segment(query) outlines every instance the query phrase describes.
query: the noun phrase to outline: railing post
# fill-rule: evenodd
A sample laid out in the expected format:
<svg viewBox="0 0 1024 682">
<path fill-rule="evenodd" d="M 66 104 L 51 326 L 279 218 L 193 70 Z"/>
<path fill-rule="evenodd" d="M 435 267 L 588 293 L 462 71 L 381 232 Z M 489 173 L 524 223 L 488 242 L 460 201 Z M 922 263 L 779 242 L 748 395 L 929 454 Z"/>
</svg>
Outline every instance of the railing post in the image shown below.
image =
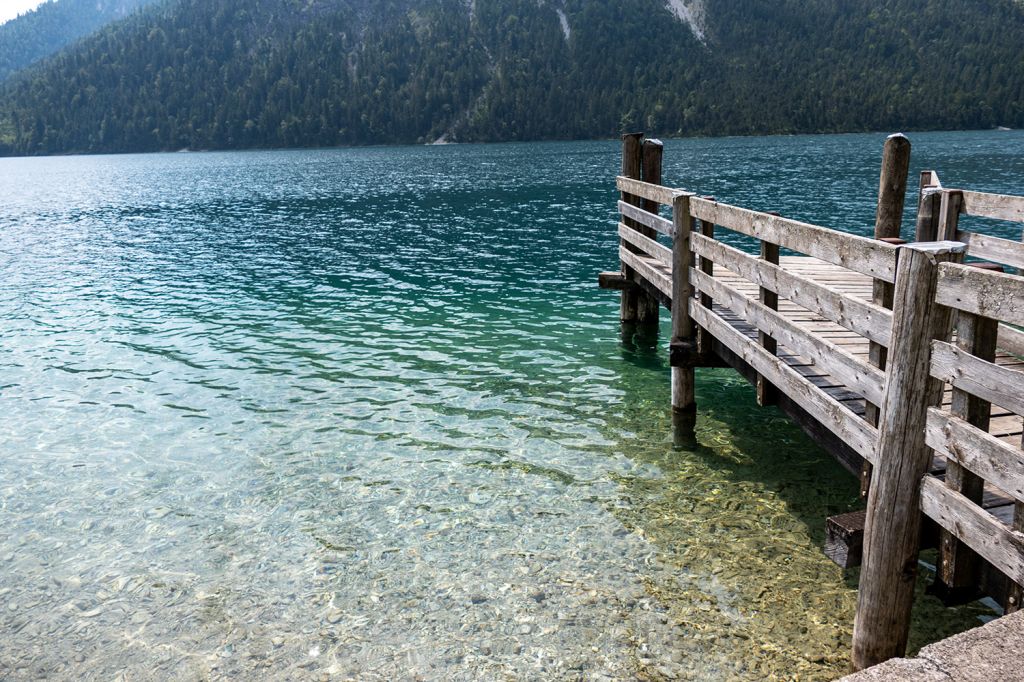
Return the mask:
<svg viewBox="0 0 1024 682">
<path fill-rule="evenodd" d="M 656 185 L 662 185 L 663 142 L 653 139 L 648 139 L 643 141 L 641 148 L 641 179 L 645 182 Z M 647 333 L 656 336 L 658 327 L 660 304 L 655 298 L 642 292 L 638 294 L 637 309 L 637 322 Z M 641 208 L 650 213 L 657 215 L 659 211 L 660 203 L 644 199 L 641 203 Z M 646 226 L 638 225 L 637 229 L 646 236 L 652 239 L 657 239 L 656 231 Z"/>
<path fill-rule="evenodd" d="M 691 232 L 693 228 L 693 219 L 690 212 L 690 198 L 692 194 L 687 193 L 676 196 L 673 201 L 673 221 L 675 234 L 673 241 L 673 291 L 671 312 L 672 316 L 672 342 L 674 356 L 684 358 L 686 362 L 674 363 L 671 369 L 672 405 L 674 414 L 695 418 L 696 411 L 694 381 L 695 377 L 694 367 L 696 358 L 695 325 L 689 313 L 689 303 L 693 298 L 694 292 L 689 275 L 694 259 L 691 247 Z M 694 420 L 689 418 L 688 423 L 693 424 Z"/>
<path fill-rule="evenodd" d="M 641 175 L 642 139 L 643 133 L 630 133 L 622 136 L 622 158 L 621 175 L 633 179 L 640 179 Z M 632 324 L 637 322 L 639 293 L 634 286 L 622 290 L 621 294 L 620 317 L 622 323 Z M 636 198 L 623 192 L 621 196 L 621 200 L 639 207 L 640 201 Z M 620 263 L 620 267 L 627 280 L 632 280 L 631 268 L 624 263 Z M 625 240 L 621 240 L 621 245 L 629 249 L 634 250 Z M 627 218 L 624 222 L 628 225 L 635 228 L 636 224 Z"/>
<path fill-rule="evenodd" d="M 915 242 L 931 242 L 936 240 L 938 235 L 938 223 L 941 195 L 941 187 L 937 185 L 937 181 L 933 172 L 929 171 L 923 171 L 920 178 L 918 210 L 915 233 Z"/>
<path fill-rule="evenodd" d="M 940 190 L 939 195 L 939 213 L 937 223 L 937 240 L 956 240 L 956 234 L 958 230 L 958 222 L 963 203 L 963 193 L 958 190 Z"/>
<path fill-rule="evenodd" d="M 775 389 L 762 374 L 758 374 L 756 382 L 756 400 L 758 405 L 762 407 L 775 403 Z M 760 244 L 760 256 L 762 260 L 775 265 L 779 265 L 780 250 L 779 245 L 762 240 Z M 764 287 L 759 287 L 759 301 L 768 308 L 772 310 L 778 310 L 778 293 Z M 777 354 L 777 340 L 759 329 L 758 334 L 760 345 L 773 355 Z M 772 216 L 780 214 L 772 212 Z"/>
<path fill-rule="evenodd" d="M 901 134 L 889 135 L 884 145 L 880 175 L 874 235 L 876 239 L 884 240 L 890 243 L 904 243 L 900 240 L 912 146 L 908 138 Z M 873 282 L 873 304 L 892 309 L 893 284 L 876 278 Z M 869 363 L 883 371 L 886 366 L 886 348 L 873 341 L 869 343 Z M 872 468 L 870 462 L 864 462 L 861 475 L 861 498 L 866 499 L 869 491 Z M 878 406 L 866 401 L 865 408 L 865 418 L 870 424 L 878 426 Z"/>
<path fill-rule="evenodd" d="M 711 335 L 701 327 L 697 328 L 697 351 L 703 363 L 707 362 L 713 352 Z M 701 234 L 710 239 L 714 239 L 715 229 L 715 223 L 701 219 L 697 224 Z M 711 259 L 704 257 L 698 258 L 699 270 L 709 276 L 714 276 L 714 263 Z M 701 291 L 700 298 L 701 305 L 709 310 L 713 308 L 714 303 L 712 297 Z M 711 196 L 702 197 L 710 202 L 716 200 Z"/>
<path fill-rule="evenodd" d="M 1024 599 L 1024 587 L 1016 583 L 1011 581 L 1007 591 L 1004 606 L 1006 614 L 1013 613 L 1021 610 Z M 1014 514 L 1011 528 L 1018 532 L 1024 532 L 1024 503 L 1016 499 L 1014 506 Z M 1024 436 L 1022 436 L 1021 444 L 1021 448 L 1024 449 Z"/>
<path fill-rule="evenodd" d="M 936 581 L 931 590 L 948 603 L 955 602 L 961 603 L 977 598 L 977 577 L 978 557 L 972 550 L 947 531 L 941 530 L 940 557 Z M 957 333 L 956 345 L 965 352 L 990 362 L 995 361 L 998 325 L 996 321 L 958 310 L 956 323 Z M 988 432 L 991 412 L 990 403 L 967 392 L 954 387 L 952 391 L 951 414 L 966 421 L 984 432 Z M 982 503 L 984 480 L 963 467 L 951 457 L 947 462 L 945 485 L 978 504 Z"/>
<path fill-rule="evenodd" d="M 926 408 L 941 400 L 942 384 L 930 375 L 931 340 L 946 333 L 951 311 L 935 304 L 938 263 L 962 259 L 966 246 L 955 242 L 903 245 L 900 252 L 894 296 L 892 332 L 884 394 L 880 414 L 875 466 L 867 505 L 864 553 L 853 639 L 853 666 L 859 670 L 905 653 L 917 570 L 920 524 L 920 481 L 929 469 L 931 454 L 925 443 Z"/>
</svg>

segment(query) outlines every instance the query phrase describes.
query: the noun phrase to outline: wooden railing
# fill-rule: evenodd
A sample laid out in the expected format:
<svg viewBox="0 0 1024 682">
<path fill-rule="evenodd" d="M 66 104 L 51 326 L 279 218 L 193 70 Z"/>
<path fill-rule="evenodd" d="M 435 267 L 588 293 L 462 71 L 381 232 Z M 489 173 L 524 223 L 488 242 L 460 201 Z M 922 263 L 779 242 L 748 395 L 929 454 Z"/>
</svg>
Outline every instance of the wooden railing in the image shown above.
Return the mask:
<svg viewBox="0 0 1024 682">
<path fill-rule="evenodd" d="M 1005 195 L 944 187 L 935 171 L 925 171 L 921 174 L 917 241 L 954 240 L 967 244 L 967 256 L 998 265 L 1016 269 L 1019 275 L 1024 273 L 1024 241 L 1018 241 L 960 228 L 960 215 L 1014 223 L 1024 226 L 1024 196 Z M 1024 356 L 1024 332 L 1004 324 L 999 326 L 998 347 L 1019 356 Z"/>
<path fill-rule="evenodd" d="M 888 347 L 893 313 L 868 301 L 836 290 L 827 284 L 790 271 L 768 258 L 748 254 L 712 236 L 720 229 L 753 237 L 776 248 L 762 249 L 762 253 L 782 248 L 809 255 L 842 268 L 889 282 L 895 281 L 897 246 L 761 212 L 736 207 L 675 190 L 619 177 L 616 184 L 621 192 L 671 206 L 686 205 L 687 215 L 668 220 L 620 202 L 620 212 L 638 223 L 689 244 L 691 255 L 681 255 L 689 271 L 689 288 L 681 299 L 672 296 L 674 251 L 620 223 L 619 237 L 637 247 L 639 254 L 620 249 L 620 259 L 648 279 L 669 298 L 688 301 L 688 310 L 673 309 L 673 318 L 685 315 L 757 370 L 758 374 L 786 395 L 870 463 L 874 461 L 876 429 L 774 354 L 779 342 L 877 405 L 883 399 L 884 373 L 821 335 L 793 322 L 777 312 L 777 298 L 787 300 L 866 339 Z M 717 265 L 758 287 L 759 299 L 754 299 L 713 274 Z M 727 309 L 760 333 L 756 343 L 715 310 Z M 692 337 L 680 336 L 672 341 L 692 351 L 696 347 Z M 771 304 L 765 303 L 766 292 L 772 296 Z M 686 404 L 673 403 L 676 408 L 687 408 Z M 694 220 L 703 228 L 696 231 Z"/>
<path fill-rule="evenodd" d="M 929 173 L 917 225 L 936 228 L 932 241 L 901 245 L 897 239 L 871 239 L 725 203 L 624 176 L 617 177 L 621 268 L 672 309 L 672 405 L 679 413 L 695 411 L 694 374 L 710 344 L 730 352 L 757 375 L 759 401 L 774 389 L 870 464 L 863 563 L 854 636 L 853 664 L 859 669 L 904 653 L 908 633 L 923 514 L 941 526 L 939 580 L 952 587 L 976 585 L 979 557 L 1016 583 L 1007 610 L 1020 608 L 1024 582 L 1024 450 L 989 433 L 992 404 L 1020 419 L 1024 413 L 1024 371 L 995 363 L 997 349 L 1024 356 L 1024 276 L 962 264 L 967 255 L 1012 268 L 1024 268 L 1024 244 L 960 229 L 960 214 L 1024 222 L 1024 198 L 942 188 L 935 173 Z M 793 357 L 800 357 L 871 408 L 860 415 L 798 369 Z M 993 491 L 1015 501 L 1012 513 L 996 515 L 981 506 L 982 496 Z M 867 295 L 853 295 L 832 284 L 848 274 L 869 285 Z M 760 241 L 760 256 L 733 247 L 728 232 Z M 944 476 L 932 475 L 933 452 L 947 459 Z M 801 323 L 793 309 L 805 310 L 816 323 Z M 945 387 L 953 389 L 951 405 L 942 407 Z M 811 258 L 778 257 L 782 248 Z M 660 206 L 671 207 L 671 219 L 659 215 Z M 659 241 L 659 235 L 671 239 L 671 248 Z"/>
<path fill-rule="evenodd" d="M 1007 611 L 1019 610 L 1024 574 L 1024 459 L 1019 435 L 1016 444 L 989 434 L 992 404 L 1020 419 L 1024 414 L 1024 372 L 995 364 L 997 326 L 1001 322 L 1024 326 L 1024 278 L 949 263 L 939 267 L 935 301 L 958 312 L 956 343 L 938 340 L 932 342 L 930 376 L 952 386 L 953 396 L 949 411 L 934 406 L 928 409 L 925 443 L 948 460 L 945 481 L 925 477 L 921 490 L 921 510 L 945 529 L 940 547 L 940 580 L 954 588 L 968 586 L 978 578 L 975 552 L 1015 583 L 1007 599 Z M 980 506 L 987 484 L 1015 501 L 1012 514 L 999 518 Z"/>
</svg>

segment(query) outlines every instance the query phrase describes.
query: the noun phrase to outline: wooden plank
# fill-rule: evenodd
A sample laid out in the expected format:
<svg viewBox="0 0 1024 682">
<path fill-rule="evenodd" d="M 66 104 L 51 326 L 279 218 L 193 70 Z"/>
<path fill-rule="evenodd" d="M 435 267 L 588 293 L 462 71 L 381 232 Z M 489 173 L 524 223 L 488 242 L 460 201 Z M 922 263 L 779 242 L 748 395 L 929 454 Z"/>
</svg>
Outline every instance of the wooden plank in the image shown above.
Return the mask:
<svg viewBox="0 0 1024 682">
<path fill-rule="evenodd" d="M 997 343 L 998 348 L 1019 357 L 1024 358 L 1024 331 L 1003 324 L 999 324 Z"/>
<path fill-rule="evenodd" d="M 853 666 L 859 670 L 905 653 L 914 593 L 921 522 L 918 481 L 927 473 L 932 458 L 924 437 L 926 414 L 921 405 L 937 404 L 942 398 L 942 384 L 930 376 L 930 340 L 948 329 L 951 310 L 933 304 L 937 284 L 938 264 L 946 259 L 963 258 L 964 244 L 935 243 L 901 246 L 894 298 L 892 331 L 884 396 L 881 405 L 874 470 L 867 502 L 867 527 L 853 639 Z"/>
<path fill-rule="evenodd" d="M 925 441 L 929 447 L 975 473 L 1018 500 L 1024 501 L 1024 451 L 1009 445 L 963 420 L 944 412 L 932 406 L 928 411 L 925 432 Z"/>
<path fill-rule="evenodd" d="M 866 338 L 885 346 L 890 345 L 892 312 L 880 307 L 845 294 L 805 277 L 787 272 L 784 268 L 767 263 L 715 240 L 694 234 L 692 240 L 694 251 L 729 269 L 759 286 L 765 287 L 821 316 Z"/>
<path fill-rule="evenodd" d="M 921 511 L 959 539 L 1009 577 L 1015 582 L 1024 582 L 1024 533 L 1014 531 L 987 512 L 971 502 L 963 496 L 949 489 L 940 481 L 931 477 L 923 477 L 920 490 Z"/>
<path fill-rule="evenodd" d="M 667 267 L 671 268 L 672 264 L 672 250 L 656 241 L 645 236 L 633 229 L 622 223 L 618 224 L 618 234 L 622 240 L 631 244 L 639 249 L 643 252 L 653 257 Z"/>
<path fill-rule="evenodd" d="M 824 552 L 827 557 L 842 568 L 851 568 L 861 565 L 864 530 L 865 512 L 861 510 L 826 518 L 826 537 Z"/>
<path fill-rule="evenodd" d="M 624 216 L 669 237 L 673 236 L 673 226 L 671 221 L 632 205 L 624 201 L 620 200 L 618 203 L 619 212 Z"/>
<path fill-rule="evenodd" d="M 599 272 L 598 281 L 599 288 L 614 290 L 623 290 L 628 288 L 632 288 L 636 285 L 627 279 L 625 275 L 619 271 Z"/>
<path fill-rule="evenodd" d="M 616 177 L 616 186 L 620 192 L 668 206 L 672 206 L 674 197 L 681 193 L 681 190 L 669 188 L 644 182 L 623 176 Z"/>
<path fill-rule="evenodd" d="M 694 197 L 691 203 L 691 209 L 695 217 L 756 238 L 880 279 L 891 282 L 895 280 L 896 260 L 896 248 L 883 242 L 761 212 L 749 210 Z"/>
<path fill-rule="evenodd" d="M 970 215 L 1024 223 L 1024 197 L 1020 196 L 1004 195 L 963 190 L 963 209 L 966 214 Z"/>
<path fill-rule="evenodd" d="M 944 263 L 939 267 L 939 284 L 935 300 L 940 304 L 993 319 L 1017 325 L 1024 325 L 1024 277 L 974 268 L 962 264 Z"/>
<path fill-rule="evenodd" d="M 883 395 L 885 378 L 882 372 L 860 361 L 830 341 L 815 335 L 788 320 L 777 312 L 737 291 L 724 282 L 698 271 L 691 271 L 691 278 L 696 288 L 711 295 L 717 303 L 724 305 L 754 325 L 757 329 L 774 337 L 787 348 L 811 359 L 814 364 L 872 402 L 880 403 Z"/>
<path fill-rule="evenodd" d="M 951 384 L 955 387 L 1019 414 L 1024 414 L 1024 372 L 998 365 L 978 358 L 957 348 L 949 343 L 935 340 L 932 344 L 932 375 L 936 378 Z"/>
<path fill-rule="evenodd" d="M 691 314 L 697 323 L 709 330 L 712 335 L 748 364 L 757 372 L 764 375 L 786 395 L 819 422 L 842 439 L 863 458 L 870 460 L 875 458 L 876 430 L 840 403 L 830 397 L 786 364 L 784 360 L 770 354 L 758 344 L 746 337 L 712 312 L 700 305 L 698 301 L 690 301 Z"/>
<path fill-rule="evenodd" d="M 956 234 L 956 240 L 969 244 L 968 255 L 1024 270 L 1024 243 L 974 232 L 959 230 Z"/>
<path fill-rule="evenodd" d="M 652 264 L 653 259 L 646 259 L 629 251 L 623 247 L 620 247 L 619 255 L 621 261 L 634 270 L 642 277 L 651 283 L 667 297 L 671 298 L 672 294 L 671 278 L 666 273 L 658 271 Z"/>
</svg>

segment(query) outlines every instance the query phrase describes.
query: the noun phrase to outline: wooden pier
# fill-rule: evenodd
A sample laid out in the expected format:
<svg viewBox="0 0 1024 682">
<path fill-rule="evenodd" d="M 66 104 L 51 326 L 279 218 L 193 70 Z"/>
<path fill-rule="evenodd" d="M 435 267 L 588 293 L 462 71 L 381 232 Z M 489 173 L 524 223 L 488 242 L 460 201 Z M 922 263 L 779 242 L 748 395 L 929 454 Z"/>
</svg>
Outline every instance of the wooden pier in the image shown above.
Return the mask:
<svg viewBox="0 0 1024 682">
<path fill-rule="evenodd" d="M 600 273 L 600 286 L 621 291 L 623 325 L 655 325 L 661 304 L 671 311 L 672 408 L 681 437 L 691 437 L 697 409 L 693 375 L 697 367 L 731 366 L 755 384 L 760 405 L 775 404 L 861 480 L 866 509 L 829 520 L 829 554 L 843 566 L 862 564 L 852 655 L 854 668 L 859 669 L 905 654 L 919 551 L 937 545 L 940 554 L 934 590 L 950 602 L 992 595 L 1009 613 L 1020 608 L 1024 578 L 1024 330 L 1024 243 L 960 229 L 962 215 L 1024 224 L 1024 198 L 943 187 L 936 172 L 922 173 L 913 243 L 900 238 L 910 152 L 908 139 L 891 135 L 884 148 L 874 238 L 858 236 L 763 212 L 728 205 L 689 191 L 661 186 L 661 144 L 635 134 L 624 136 L 618 224 L 620 271 Z M 757 256 L 735 247 L 736 234 L 755 239 L 760 246 Z"/>
</svg>

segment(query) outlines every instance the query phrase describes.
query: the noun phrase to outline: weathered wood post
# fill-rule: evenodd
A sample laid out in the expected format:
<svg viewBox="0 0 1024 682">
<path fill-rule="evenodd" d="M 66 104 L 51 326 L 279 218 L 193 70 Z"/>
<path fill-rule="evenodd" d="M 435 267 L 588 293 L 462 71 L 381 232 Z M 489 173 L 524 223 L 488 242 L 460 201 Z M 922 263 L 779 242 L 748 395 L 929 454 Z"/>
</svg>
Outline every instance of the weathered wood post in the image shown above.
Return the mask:
<svg viewBox="0 0 1024 682">
<path fill-rule="evenodd" d="M 1007 591 L 1004 606 L 1006 614 L 1017 612 L 1024 606 L 1024 589 L 1021 585 L 1011 581 Z M 1024 503 L 1016 499 L 1014 506 L 1014 514 L 1011 528 L 1018 532 L 1024 532 Z M 1024 435 L 1022 435 L 1021 448 L 1024 449 Z"/>
<path fill-rule="evenodd" d="M 884 145 L 876 213 L 875 238 L 901 238 L 901 231 L 912 146 L 908 138 L 901 134 L 889 135 Z"/>
<path fill-rule="evenodd" d="M 640 179 L 641 175 L 642 142 L 643 133 L 630 133 L 622 136 L 622 155 L 621 176 L 633 179 Z M 622 290 L 620 308 L 620 318 L 622 323 L 633 324 L 637 322 L 638 314 L 638 305 L 640 294 L 636 287 L 629 287 Z M 635 197 L 622 191 L 621 200 L 636 206 L 640 206 L 640 201 Z M 633 273 L 628 265 L 623 262 L 620 267 L 627 280 L 632 280 Z M 638 224 L 628 218 L 623 221 L 629 226 L 636 229 Z M 621 245 L 630 250 L 636 250 L 627 242 L 621 239 Z"/>
<path fill-rule="evenodd" d="M 931 591 L 948 603 L 962 603 L 978 598 L 978 557 L 972 550 L 947 531 L 943 529 L 940 536 L 940 554 L 936 582 Z M 998 323 L 993 320 L 962 311 L 957 311 L 957 334 L 956 345 L 965 352 L 990 362 L 995 361 Z M 983 431 L 988 433 L 991 411 L 990 403 L 953 386 L 951 413 Z M 950 458 L 947 462 L 945 485 L 980 505 L 983 497 L 984 480 Z"/>
<path fill-rule="evenodd" d="M 763 375 L 758 374 L 756 381 L 756 403 L 762 407 L 775 403 L 775 389 Z M 775 265 L 779 265 L 780 249 L 778 244 L 760 240 L 760 258 L 764 261 Z M 778 293 L 762 286 L 759 290 L 759 301 L 768 308 L 772 310 L 778 310 Z M 777 340 L 768 334 L 759 330 L 758 335 L 759 341 L 762 347 L 773 355 L 777 354 L 778 345 Z M 777 212 L 768 212 L 772 215 L 779 216 Z"/>
<path fill-rule="evenodd" d="M 697 328 L 697 350 L 702 363 L 710 364 L 710 359 L 713 353 L 711 335 L 701 327 Z M 697 224 L 701 234 L 710 239 L 714 239 L 715 229 L 715 223 L 700 219 Z M 714 276 L 714 263 L 711 259 L 704 257 L 698 258 L 699 270 L 709 276 Z M 712 297 L 701 291 L 700 298 L 701 305 L 708 309 L 712 309 L 714 304 Z M 715 201 L 713 196 L 702 197 L 709 201 Z"/>
<path fill-rule="evenodd" d="M 942 383 L 930 377 L 931 342 L 934 337 L 946 333 L 951 311 L 935 304 L 938 263 L 962 259 L 966 246 L 955 242 L 942 242 L 901 246 L 894 294 L 893 323 L 884 394 L 880 412 L 875 469 L 867 503 L 864 552 L 853 638 L 853 666 L 859 670 L 905 653 L 917 570 L 921 516 L 919 508 L 921 479 L 929 468 L 931 453 L 925 442 L 926 408 L 941 399 Z"/>
<path fill-rule="evenodd" d="M 978 556 L 948 531 L 942 530 L 940 537 L 940 553 L 936 581 L 931 591 L 948 603 L 969 601 L 977 596 L 977 581 Z M 957 314 L 957 347 L 988 362 L 995 359 L 998 325 L 996 321 L 960 311 Z M 952 393 L 951 413 L 986 432 L 989 425 L 991 410 L 988 402 L 954 387 Z M 938 239 L 949 240 L 956 239 L 963 202 L 962 191 L 944 189 L 939 191 L 939 211 L 937 221 Z M 945 480 L 946 486 L 958 492 L 979 505 L 983 497 L 984 480 L 971 472 L 952 459 L 948 459 Z"/>
<path fill-rule="evenodd" d="M 662 185 L 663 144 L 660 140 L 648 139 L 642 142 L 641 149 L 641 179 L 649 184 Z M 660 304 L 658 300 L 644 292 L 639 292 L 637 299 L 637 323 L 645 336 L 657 336 L 659 318 Z M 659 211 L 660 204 L 656 201 L 642 200 L 641 207 L 646 211 L 656 215 Z M 648 227 L 638 224 L 634 227 L 650 239 L 657 239 L 656 231 Z"/>
<path fill-rule="evenodd" d="M 895 134 L 888 137 L 883 147 L 874 235 L 876 239 L 894 243 L 900 240 L 912 146 L 908 138 L 901 134 Z M 876 278 L 873 282 L 873 304 L 892 309 L 893 284 Z M 869 343 L 869 363 L 880 369 L 885 370 L 887 348 L 873 341 Z M 861 475 L 861 498 L 867 499 L 873 467 L 869 462 L 864 462 Z M 872 425 L 878 424 L 878 407 L 866 400 L 865 409 L 865 419 Z"/>
<path fill-rule="evenodd" d="M 939 211 L 937 225 L 937 236 L 939 240 L 955 240 L 958 229 L 959 219 L 963 203 L 963 193 L 958 190 L 940 190 L 938 194 L 939 198 Z"/>
<path fill-rule="evenodd" d="M 930 242 L 937 240 L 939 214 L 941 197 L 941 188 L 937 184 L 937 179 L 932 171 L 923 171 L 920 177 L 918 210 L 915 233 L 915 242 Z"/>
<path fill-rule="evenodd" d="M 678 428 L 681 424 L 691 430 L 695 424 L 696 407 L 695 398 L 695 373 L 696 353 L 695 324 L 689 312 L 689 305 L 694 296 L 694 290 L 690 280 L 690 272 L 694 258 L 691 249 L 691 233 L 694 221 L 690 213 L 690 199 L 693 193 L 684 193 L 676 196 L 673 201 L 673 223 L 674 227 L 673 252 L 672 340 L 672 355 L 675 359 L 671 368 L 672 406 Z"/>
</svg>

